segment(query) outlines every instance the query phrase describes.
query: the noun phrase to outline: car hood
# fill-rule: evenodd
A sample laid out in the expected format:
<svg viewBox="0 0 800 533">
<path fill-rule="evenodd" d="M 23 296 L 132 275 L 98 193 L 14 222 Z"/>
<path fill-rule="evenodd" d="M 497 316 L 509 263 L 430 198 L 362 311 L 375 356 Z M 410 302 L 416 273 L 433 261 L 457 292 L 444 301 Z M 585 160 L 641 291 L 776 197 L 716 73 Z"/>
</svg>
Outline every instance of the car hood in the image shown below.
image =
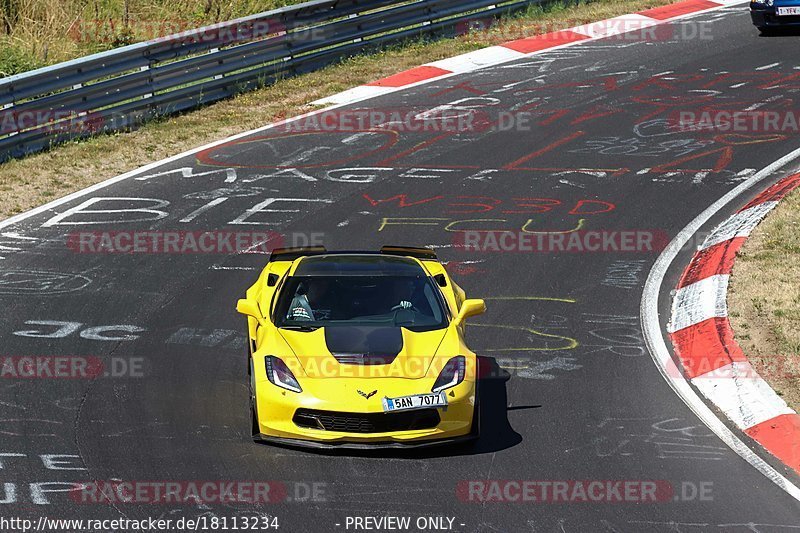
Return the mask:
<svg viewBox="0 0 800 533">
<path fill-rule="evenodd" d="M 447 332 L 447 328 L 425 332 L 416 332 L 400 327 L 337 326 L 306 332 L 281 329 L 280 333 L 294 353 L 307 376 L 314 378 L 351 377 L 391 377 L 411 379 L 418 379 L 425 376 Z"/>
</svg>

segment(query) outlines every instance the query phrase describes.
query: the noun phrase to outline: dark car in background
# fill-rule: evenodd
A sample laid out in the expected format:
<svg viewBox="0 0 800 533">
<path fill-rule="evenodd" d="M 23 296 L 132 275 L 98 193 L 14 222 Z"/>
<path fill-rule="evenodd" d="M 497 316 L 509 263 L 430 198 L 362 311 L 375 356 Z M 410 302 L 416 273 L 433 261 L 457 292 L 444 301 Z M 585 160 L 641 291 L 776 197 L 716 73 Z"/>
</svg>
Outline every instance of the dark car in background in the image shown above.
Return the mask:
<svg viewBox="0 0 800 533">
<path fill-rule="evenodd" d="M 750 2 L 750 11 L 753 24 L 760 30 L 762 34 L 767 34 L 779 29 L 793 27 L 800 28 L 800 0 L 759 0 Z"/>
</svg>

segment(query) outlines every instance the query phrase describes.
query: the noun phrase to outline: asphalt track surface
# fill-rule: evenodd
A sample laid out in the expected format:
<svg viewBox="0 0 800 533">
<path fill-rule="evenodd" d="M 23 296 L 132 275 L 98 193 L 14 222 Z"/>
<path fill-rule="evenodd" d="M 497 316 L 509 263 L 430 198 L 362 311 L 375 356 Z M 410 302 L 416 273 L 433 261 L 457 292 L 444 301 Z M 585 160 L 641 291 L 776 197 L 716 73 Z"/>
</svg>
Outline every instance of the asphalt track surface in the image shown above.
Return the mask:
<svg viewBox="0 0 800 533">
<path fill-rule="evenodd" d="M 454 228 L 565 232 L 583 223 L 586 230 L 649 230 L 668 240 L 709 205 L 754 173 L 797 147 L 796 135 L 757 132 L 729 135 L 670 131 L 665 121 L 675 109 L 696 109 L 701 102 L 735 108 L 790 109 L 798 91 L 797 74 L 796 36 L 759 37 L 742 5 L 698 16 L 670 28 L 676 33 L 697 23 L 708 32 L 706 39 L 610 39 L 595 41 L 402 91 L 355 105 L 359 109 L 426 110 L 467 97 L 489 117 L 524 105 L 540 114 L 532 131 L 474 131 L 439 137 L 429 133 L 291 133 L 273 129 L 143 173 L 151 178 L 125 180 L 3 228 L 1 288 L 3 355 L 75 355 L 143 362 L 143 376 L 87 380 L 7 379 L 2 382 L 0 441 L 3 455 L 4 516 L 80 518 L 277 515 L 284 531 L 342 531 L 347 515 L 451 516 L 457 531 L 794 531 L 800 523 L 800 504 L 728 448 L 697 419 L 659 374 L 642 340 L 639 309 L 644 281 L 659 252 L 538 253 L 467 252 L 458 248 Z M 472 321 L 467 334 L 474 350 L 505 371 L 483 381 L 483 435 L 477 446 L 416 453 L 322 454 L 254 444 L 249 440 L 244 320 L 232 309 L 267 258 L 258 254 L 80 254 L 64 245 L 68 234 L 84 231 L 261 231 L 265 228 L 286 235 L 322 233 L 328 249 L 376 249 L 384 244 L 433 245 L 469 295 L 487 298 L 489 313 Z M 289 485 L 323 483 L 325 501 L 237 505 L 77 504 L 66 492 L 46 492 L 88 480 L 278 480 Z M 711 483 L 713 498 L 645 504 L 539 503 L 468 503 L 456 496 L 459 481 L 490 479 L 567 480 L 666 480 L 674 485 Z M 168 214 L 158 220 L 133 220 L 153 213 L 85 213 L 54 219 L 87 199 L 117 197 L 95 205 L 94 209 L 155 208 Z M 661 320 L 665 320 L 670 288 L 693 250 L 686 249 L 666 277 Z M 230 224 L 266 198 L 289 198 L 245 219 L 257 225 Z M 186 222 L 180 221 L 213 199 L 228 198 Z M 714 218 L 713 223 L 749 200 L 743 196 Z M 45 465 L 47 454 L 71 455 L 55 465 Z M 376 202 L 404 194 L 409 207 L 400 207 L 398 201 Z M 162 206 L 129 198 L 161 199 Z"/>
</svg>

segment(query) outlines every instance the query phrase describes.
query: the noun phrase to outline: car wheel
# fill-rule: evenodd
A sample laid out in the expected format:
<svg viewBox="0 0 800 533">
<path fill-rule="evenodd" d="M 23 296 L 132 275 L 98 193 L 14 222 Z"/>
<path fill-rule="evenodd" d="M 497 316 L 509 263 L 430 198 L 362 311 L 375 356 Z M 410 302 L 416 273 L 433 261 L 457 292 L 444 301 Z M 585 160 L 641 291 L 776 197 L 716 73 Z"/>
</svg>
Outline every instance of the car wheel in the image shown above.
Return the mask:
<svg viewBox="0 0 800 533">
<path fill-rule="evenodd" d="M 456 445 L 459 454 L 472 454 L 479 453 L 480 449 L 481 420 L 480 409 L 480 401 L 476 394 L 476 400 L 474 408 L 472 425 L 469 433 L 464 436 Z"/>
<path fill-rule="evenodd" d="M 473 415 L 473 421 L 471 430 L 470 435 L 473 440 L 473 442 L 478 440 L 480 438 L 481 428 L 481 418 L 480 397 L 477 389 L 478 385 L 476 383 L 476 394 L 474 410 Z"/>
<path fill-rule="evenodd" d="M 260 430 L 258 422 L 258 416 L 255 398 L 255 381 L 253 373 L 253 365 L 251 360 L 248 368 L 249 384 L 248 388 L 249 396 L 249 406 L 251 425 L 251 436 L 254 442 L 260 442 Z"/>
<path fill-rule="evenodd" d="M 773 27 L 762 26 L 757 28 L 762 36 L 771 36 L 776 34 L 777 33 L 777 29 Z"/>
</svg>

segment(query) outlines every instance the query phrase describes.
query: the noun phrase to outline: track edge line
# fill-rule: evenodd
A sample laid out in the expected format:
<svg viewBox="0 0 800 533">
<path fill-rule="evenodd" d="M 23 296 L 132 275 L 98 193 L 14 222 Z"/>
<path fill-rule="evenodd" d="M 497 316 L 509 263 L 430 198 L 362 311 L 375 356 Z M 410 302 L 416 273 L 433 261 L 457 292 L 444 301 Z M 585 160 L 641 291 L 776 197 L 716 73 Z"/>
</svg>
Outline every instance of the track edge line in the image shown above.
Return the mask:
<svg viewBox="0 0 800 533">
<path fill-rule="evenodd" d="M 668 370 L 670 365 L 675 366 L 664 337 L 665 330 L 659 322 L 658 304 L 666 274 L 679 253 L 700 228 L 717 213 L 741 195 L 793 162 L 800 157 L 800 147 L 759 171 L 751 178 L 730 191 L 706 209 L 679 232 L 657 259 L 646 280 L 640 307 L 640 315 L 644 340 L 654 362 L 662 376 L 672 389 L 698 418 L 722 440 L 727 446 L 792 497 L 800 503 L 800 488 L 769 464 L 728 428 L 722 420 L 708 407 L 683 376 L 672 376 Z"/>
</svg>

